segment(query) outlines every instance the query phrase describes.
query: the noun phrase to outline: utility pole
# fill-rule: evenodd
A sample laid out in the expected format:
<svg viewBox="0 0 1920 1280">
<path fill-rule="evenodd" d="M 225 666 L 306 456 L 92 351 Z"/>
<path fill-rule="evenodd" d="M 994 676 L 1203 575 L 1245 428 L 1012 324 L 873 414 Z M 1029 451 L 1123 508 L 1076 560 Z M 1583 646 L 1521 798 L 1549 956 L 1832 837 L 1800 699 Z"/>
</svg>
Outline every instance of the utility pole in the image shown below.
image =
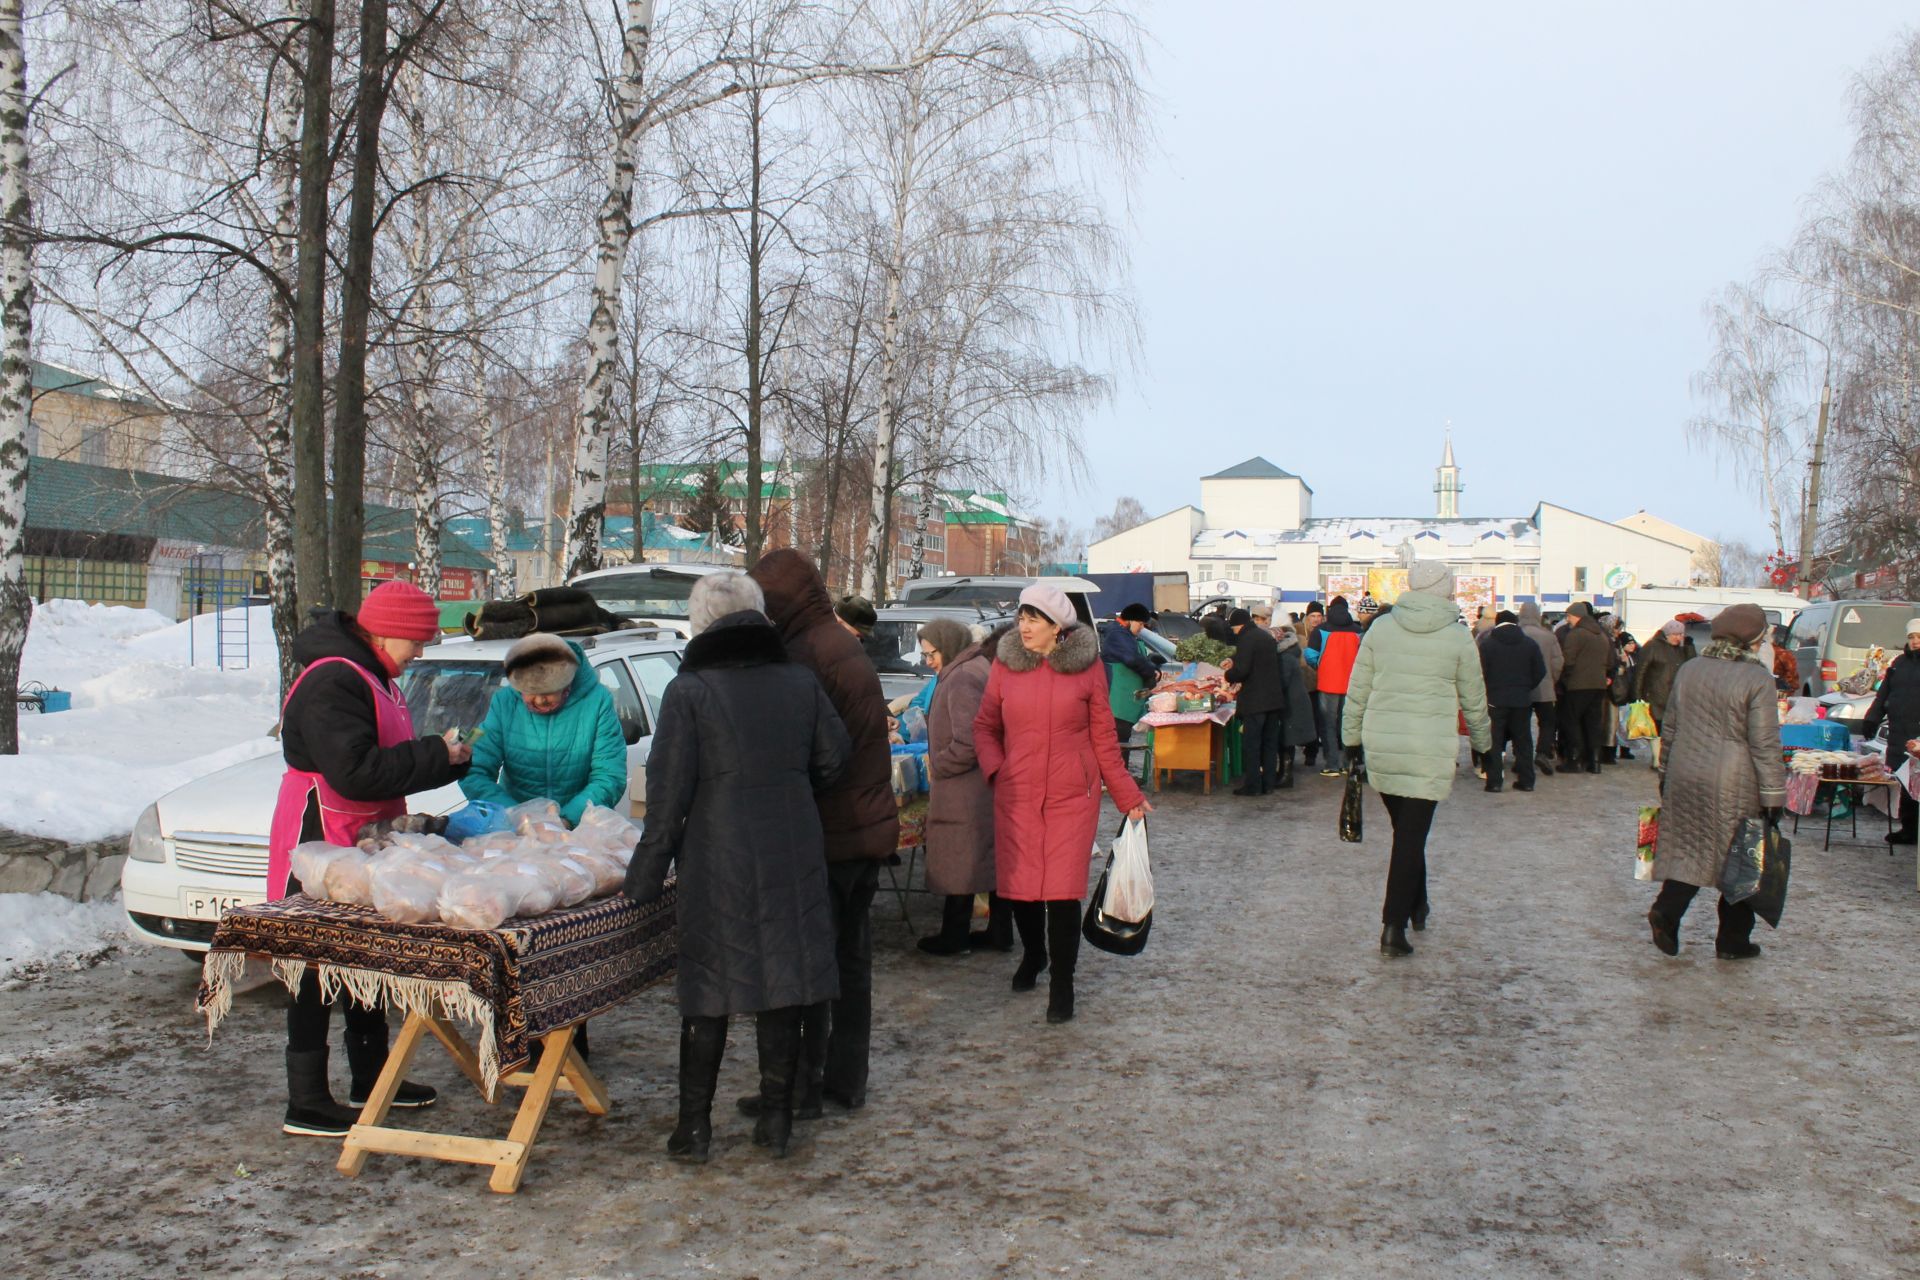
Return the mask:
<svg viewBox="0 0 1920 1280">
<path fill-rule="evenodd" d="M 1817 536 L 1824 451 L 1830 415 L 1832 358 L 1828 343 L 1793 324 L 1767 315 L 1762 311 L 1761 316 L 1771 323 L 1787 329 L 1820 346 L 1825 356 L 1825 368 L 1815 435 L 1809 466 L 1808 485 L 1804 496 L 1796 591 L 1804 599 L 1811 599 L 1815 585 L 1813 565 Z"/>
</svg>

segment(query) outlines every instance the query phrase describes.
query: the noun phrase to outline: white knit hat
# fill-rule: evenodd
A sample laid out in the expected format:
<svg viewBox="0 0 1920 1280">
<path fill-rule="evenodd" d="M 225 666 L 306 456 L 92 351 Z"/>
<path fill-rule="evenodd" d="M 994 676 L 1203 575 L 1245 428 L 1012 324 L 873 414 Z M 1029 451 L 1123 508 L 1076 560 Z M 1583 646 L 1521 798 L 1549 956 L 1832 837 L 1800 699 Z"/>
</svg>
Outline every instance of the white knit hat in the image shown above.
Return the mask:
<svg viewBox="0 0 1920 1280">
<path fill-rule="evenodd" d="M 1909 619 L 1906 625 L 1906 634 L 1910 635 L 1920 633 L 1920 618 Z"/>
</svg>

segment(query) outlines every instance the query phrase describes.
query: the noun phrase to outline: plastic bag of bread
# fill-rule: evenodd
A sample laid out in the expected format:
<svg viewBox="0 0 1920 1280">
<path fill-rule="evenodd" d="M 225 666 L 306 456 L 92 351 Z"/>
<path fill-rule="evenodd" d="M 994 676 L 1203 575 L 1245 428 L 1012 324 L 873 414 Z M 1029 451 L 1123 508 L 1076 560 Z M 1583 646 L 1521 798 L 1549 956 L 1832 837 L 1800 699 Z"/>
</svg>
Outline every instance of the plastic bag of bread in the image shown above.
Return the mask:
<svg viewBox="0 0 1920 1280">
<path fill-rule="evenodd" d="M 437 900 L 437 909 L 443 922 L 461 928 L 493 930 L 498 928 L 520 910 L 525 891 L 522 876 L 477 873 L 451 875 L 442 884 Z"/>
<path fill-rule="evenodd" d="M 623 888 L 626 874 L 626 863 L 605 852 L 588 848 L 580 856 L 593 871 L 595 878 L 593 897 L 602 897 L 618 892 Z"/>
<path fill-rule="evenodd" d="M 479 873 L 505 877 L 524 882 L 524 894 L 515 915 L 526 917 L 543 915 L 553 910 L 559 901 L 559 889 L 553 878 L 543 870 L 539 863 L 531 859 L 512 856 L 487 862 Z"/>
<path fill-rule="evenodd" d="M 558 892 L 558 906 L 572 907 L 593 897 L 598 878 L 589 860 L 593 856 L 584 849 L 574 846 L 563 846 L 543 862 L 545 869 L 555 881 Z"/>
<path fill-rule="evenodd" d="M 566 825 L 557 802 L 547 798 L 535 798 L 513 806 L 506 812 L 514 830 L 524 836 L 534 827 L 545 825 L 565 830 Z"/>
<path fill-rule="evenodd" d="M 440 835 L 427 833 L 397 833 L 390 838 L 390 848 L 405 849 L 424 854 L 443 855 L 456 851 L 458 847 Z"/>
<path fill-rule="evenodd" d="M 582 843 L 597 844 L 604 843 L 609 847 L 623 847 L 630 851 L 641 837 L 641 830 L 627 818 L 612 809 L 589 803 L 574 831 Z"/>
<path fill-rule="evenodd" d="M 463 852 L 480 855 L 484 857 L 517 850 L 521 845 L 522 839 L 515 831 L 491 832 L 490 833 L 469 839 L 461 845 Z"/>
<path fill-rule="evenodd" d="M 327 866 L 344 857 L 365 857 L 357 848 L 336 846 L 323 841 L 314 841 L 297 845 L 290 853 L 292 877 L 301 883 L 303 892 L 312 897 L 320 898 L 325 896 L 324 884 Z"/>
<path fill-rule="evenodd" d="M 374 861 L 371 872 L 372 905 L 384 918 L 403 923 L 429 923 L 438 918 L 437 899 L 446 875 L 423 868 L 404 858 L 381 858 Z"/>
<path fill-rule="evenodd" d="M 329 863 L 324 872 L 324 897 L 333 902 L 364 906 L 372 906 L 371 869 L 377 858 L 360 855 L 356 851 L 355 855 L 336 859 Z"/>
</svg>

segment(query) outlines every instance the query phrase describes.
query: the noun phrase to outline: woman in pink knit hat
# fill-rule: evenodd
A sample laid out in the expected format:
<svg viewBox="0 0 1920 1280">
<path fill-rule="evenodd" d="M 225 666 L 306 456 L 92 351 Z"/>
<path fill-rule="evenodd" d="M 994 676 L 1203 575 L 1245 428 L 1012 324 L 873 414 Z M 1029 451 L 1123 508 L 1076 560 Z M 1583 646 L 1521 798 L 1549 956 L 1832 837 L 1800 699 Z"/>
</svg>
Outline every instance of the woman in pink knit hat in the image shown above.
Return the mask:
<svg viewBox="0 0 1920 1280">
<path fill-rule="evenodd" d="M 323 610 L 295 639 L 293 653 L 304 669 L 285 700 L 281 736 L 286 765 L 269 841 L 268 894 L 275 899 L 301 891 L 290 873 L 290 852 L 296 844 L 317 840 L 352 846 L 362 825 L 405 814 L 407 795 L 446 786 L 465 771 L 472 749 L 449 736 L 416 738 L 398 676 L 439 634 L 439 612 L 430 597 L 410 583 L 385 582 L 368 594 L 357 614 Z M 357 1116 L 334 1102 L 327 1078 L 330 1012 L 311 969 L 289 1007 L 286 1062 L 290 1097 L 282 1131 L 298 1135 L 343 1136 Z M 343 1006 L 351 1081 L 350 1104 L 362 1107 L 386 1061 L 388 1030 L 384 1012 L 347 1003 Z M 403 1082 L 394 1106 L 424 1107 L 437 1100 L 433 1088 Z"/>
</svg>

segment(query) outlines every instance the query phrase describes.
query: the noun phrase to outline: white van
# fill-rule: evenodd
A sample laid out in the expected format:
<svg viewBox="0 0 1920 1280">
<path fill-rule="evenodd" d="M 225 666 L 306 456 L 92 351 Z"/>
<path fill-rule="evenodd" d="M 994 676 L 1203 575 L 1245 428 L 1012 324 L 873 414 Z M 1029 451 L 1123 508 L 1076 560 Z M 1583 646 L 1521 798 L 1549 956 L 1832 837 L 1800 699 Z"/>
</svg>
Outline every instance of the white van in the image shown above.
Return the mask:
<svg viewBox="0 0 1920 1280">
<path fill-rule="evenodd" d="M 1772 626 L 1789 626 L 1808 602 L 1788 593 L 1762 588 L 1690 587 L 1636 587 L 1615 592 L 1611 612 L 1622 620 L 1626 631 L 1643 644 L 1651 642 L 1664 624 L 1680 614 L 1692 612 L 1710 619 L 1733 604 L 1750 603 L 1761 607 Z"/>
<path fill-rule="evenodd" d="M 268 853 L 268 832 L 285 764 L 276 752 L 218 771 L 169 792 L 141 815 L 130 838 L 122 879 L 124 909 L 134 934 L 148 941 L 188 952 L 205 952 L 219 918 L 231 907 L 265 900 Z M 628 746 L 630 806 L 644 804 L 644 768 L 661 697 L 678 670 L 684 643 L 649 633 L 616 632 L 580 640 L 589 662 L 611 694 Z M 424 736 L 479 725 L 503 677 L 502 664 L 512 641 L 455 641 L 434 645 L 408 666 L 401 679 L 416 732 Z M 445 814 L 466 803 L 457 785 L 408 797 L 411 812 Z"/>
</svg>

